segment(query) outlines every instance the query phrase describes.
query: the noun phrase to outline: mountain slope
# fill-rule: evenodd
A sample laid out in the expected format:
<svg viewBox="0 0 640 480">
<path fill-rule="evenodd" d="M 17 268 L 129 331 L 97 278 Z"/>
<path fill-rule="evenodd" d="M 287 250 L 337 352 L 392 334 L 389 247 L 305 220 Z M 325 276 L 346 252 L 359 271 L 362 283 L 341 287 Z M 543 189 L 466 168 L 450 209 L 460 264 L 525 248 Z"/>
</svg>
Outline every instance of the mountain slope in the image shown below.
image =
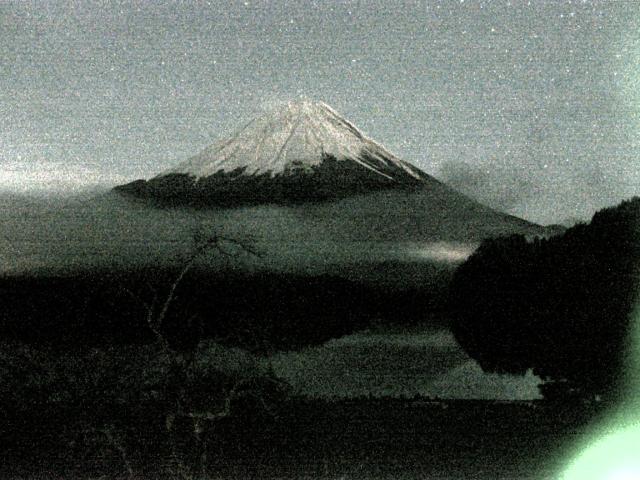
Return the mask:
<svg viewBox="0 0 640 480">
<path fill-rule="evenodd" d="M 115 188 L 119 193 L 175 204 L 234 206 L 269 203 L 296 203 L 341 198 L 363 193 L 388 189 L 414 190 L 428 187 L 439 182 L 412 165 L 398 158 L 379 144 L 368 138 L 326 104 L 303 101 L 291 102 L 250 122 L 228 139 L 216 143 L 177 166 L 147 181 L 141 180 Z"/>
<path fill-rule="evenodd" d="M 465 258 L 484 238 L 516 233 L 531 236 L 548 236 L 553 231 L 484 206 L 400 159 L 369 138 L 325 104 L 304 101 L 290 103 L 247 124 L 229 139 L 216 143 L 199 154 L 147 181 L 141 180 L 116 188 L 118 204 L 118 222 L 126 226 L 129 238 L 137 238 L 136 242 L 124 244 L 108 257 L 110 261 L 141 244 L 150 238 L 173 249 L 188 242 L 193 228 L 188 224 L 236 238 L 250 237 L 264 254 L 259 264 L 266 269 L 307 272 L 339 272 L 350 278 L 402 278 L 402 282 L 424 283 L 423 274 L 395 275 L 396 266 L 435 264 L 451 267 Z M 207 207 L 203 208 L 153 208 L 159 205 Z M 141 198 L 142 202 L 129 202 L 130 197 Z"/>
<path fill-rule="evenodd" d="M 375 281 L 410 283 L 425 286 L 426 263 L 453 264 L 464 259 L 483 238 L 518 232 L 530 235 L 546 235 L 547 229 L 482 206 L 440 184 L 441 187 L 414 191 L 388 190 L 352 196 L 329 202 L 309 202 L 292 205 L 258 205 L 235 208 L 157 208 L 142 201 L 133 201 L 113 193 L 107 193 L 87 201 L 56 205 L 43 201 L 40 207 L 24 207 L 21 201 L 6 205 L 0 216 L 6 232 L 6 242 L 0 242 L 0 272 L 78 270 L 110 267 L 127 268 L 132 265 L 161 265 L 178 263 L 191 251 L 194 231 L 217 233 L 234 238 L 250 239 L 261 254 L 260 258 L 244 257 L 233 260 L 252 269 L 318 274 L 340 274 L 351 279 L 371 278 Z M 222 258 L 216 268 L 226 268 L 226 260 Z M 202 260 L 208 262 L 217 262 L 215 255 Z"/>
</svg>

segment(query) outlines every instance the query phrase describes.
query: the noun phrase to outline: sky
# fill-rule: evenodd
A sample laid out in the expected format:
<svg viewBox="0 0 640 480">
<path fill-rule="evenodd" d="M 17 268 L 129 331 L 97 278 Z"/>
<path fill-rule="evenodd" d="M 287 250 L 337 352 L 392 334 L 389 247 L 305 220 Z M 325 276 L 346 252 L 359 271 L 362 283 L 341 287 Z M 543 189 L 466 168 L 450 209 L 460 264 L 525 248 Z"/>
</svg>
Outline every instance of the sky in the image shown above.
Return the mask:
<svg viewBox="0 0 640 480">
<path fill-rule="evenodd" d="M 209 2 L 0 2 L 0 191 L 35 192 L 73 192 L 98 185 L 114 185 L 161 172 L 226 136 L 273 103 L 303 97 L 327 102 L 371 137 L 402 158 L 489 205 L 542 224 L 587 219 L 595 210 L 640 193 L 640 1 L 560 1 L 470 0 L 393 2 L 309 1 L 244 1 Z"/>
</svg>

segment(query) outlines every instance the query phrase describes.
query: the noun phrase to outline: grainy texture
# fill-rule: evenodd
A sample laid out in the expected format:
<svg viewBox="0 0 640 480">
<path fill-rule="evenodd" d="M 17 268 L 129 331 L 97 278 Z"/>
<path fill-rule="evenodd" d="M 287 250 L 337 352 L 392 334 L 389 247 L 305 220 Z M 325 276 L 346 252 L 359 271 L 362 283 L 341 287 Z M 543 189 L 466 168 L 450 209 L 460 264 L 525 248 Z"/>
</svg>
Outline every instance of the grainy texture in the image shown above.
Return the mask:
<svg viewBox="0 0 640 480">
<path fill-rule="evenodd" d="M 638 318 L 627 321 L 620 303 L 619 252 L 603 256 L 587 244 L 548 252 L 558 286 L 546 279 L 526 317 L 518 307 L 527 301 L 522 258 L 509 248 L 475 272 L 462 299 L 450 285 L 456 270 L 488 236 L 523 234 L 496 245 L 508 245 L 558 233 L 599 210 L 640 193 L 640 2 L 636 0 L 384 0 L 164 1 L 0 0 L 0 478 L 178 478 L 185 480 L 224 478 L 470 478 L 485 479 L 552 478 L 587 441 L 637 419 L 637 403 L 621 408 L 618 396 L 636 397 Z M 506 369 L 485 356 L 486 350 L 520 358 L 524 322 L 544 318 L 524 333 L 541 341 L 542 361 Z M 568 378 L 558 363 L 597 366 L 625 392 L 575 389 L 596 377 L 591 369 Z M 574 271 L 598 280 L 605 302 L 591 302 L 590 282 L 572 282 Z M 606 228 L 623 239 L 618 250 L 637 251 L 631 236 Z M 624 414 L 620 423 L 600 416 L 615 408 Z M 582 342 L 606 352 L 564 347 Z M 602 334 L 617 324 L 615 343 Z M 452 312 L 464 316 L 450 331 Z M 109 191 L 123 184 L 125 197 Z M 563 324 L 569 337 L 553 335 Z"/>
<path fill-rule="evenodd" d="M 2 2 L 0 9 L 0 131 L 1 187 L 25 191 L 78 189 L 87 183 L 112 185 L 155 174 L 196 153 L 252 117 L 264 106 L 302 95 L 329 103 L 401 158 L 494 206 L 537 223 L 554 223 L 577 217 L 585 219 L 597 209 L 638 193 L 638 143 L 640 3 L 634 0 L 544 1 L 483 0 L 449 1 L 319 1 L 87 2 L 71 1 Z"/>
</svg>

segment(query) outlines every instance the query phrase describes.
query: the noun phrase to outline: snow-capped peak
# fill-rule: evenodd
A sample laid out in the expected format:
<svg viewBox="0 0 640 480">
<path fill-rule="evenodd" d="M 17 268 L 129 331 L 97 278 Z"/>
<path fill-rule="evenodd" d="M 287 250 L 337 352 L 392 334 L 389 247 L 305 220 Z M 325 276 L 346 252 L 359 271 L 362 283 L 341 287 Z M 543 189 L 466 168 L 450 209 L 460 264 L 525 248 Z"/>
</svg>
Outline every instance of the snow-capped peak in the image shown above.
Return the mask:
<svg viewBox="0 0 640 480">
<path fill-rule="evenodd" d="M 404 174 L 419 180 L 425 176 L 421 171 L 399 159 L 380 145 L 368 138 L 327 104 L 304 99 L 286 103 L 275 108 L 248 123 L 230 138 L 215 143 L 198 154 L 163 174 L 187 174 L 197 178 L 208 177 L 218 172 L 227 173 L 240 170 L 245 175 L 267 174 L 272 176 L 310 170 L 321 163 L 329 156 L 339 161 L 350 160 L 389 179 L 393 179 L 393 171 L 399 169 Z"/>
</svg>

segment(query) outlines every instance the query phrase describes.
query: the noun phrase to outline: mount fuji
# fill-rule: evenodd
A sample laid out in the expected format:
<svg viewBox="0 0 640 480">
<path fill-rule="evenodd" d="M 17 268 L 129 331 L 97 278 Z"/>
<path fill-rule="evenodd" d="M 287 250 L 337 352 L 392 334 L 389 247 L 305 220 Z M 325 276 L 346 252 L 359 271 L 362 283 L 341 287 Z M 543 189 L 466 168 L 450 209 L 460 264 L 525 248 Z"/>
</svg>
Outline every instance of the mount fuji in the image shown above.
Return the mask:
<svg viewBox="0 0 640 480">
<path fill-rule="evenodd" d="M 174 246 L 182 223 L 194 222 L 232 237 L 250 236 L 265 253 L 263 263 L 277 269 L 322 272 L 337 268 L 350 278 L 366 277 L 373 268 L 377 279 L 382 265 L 458 264 L 484 239 L 500 235 L 548 236 L 556 231 L 492 209 L 462 194 L 395 155 L 365 135 L 326 104 L 304 100 L 288 103 L 250 122 L 229 138 L 216 143 L 178 165 L 148 180 L 140 180 L 115 188 L 117 200 L 165 217 L 168 224 L 166 243 Z M 134 213 L 127 227 L 128 232 L 141 222 L 142 213 Z M 140 238 L 148 238 L 155 225 L 145 224 L 140 230 Z M 403 273 L 400 283 L 420 275 Z M 392 278 L 385 269 L 384 277 Z"/>
<path fill-rule="evenodd" d="M 301 100 L 287 103 L 248 123 L 230 138 L 215 143 L 197 155 L 147 181 L 140 180 L 115 188 L 120 193 L 168 203 L 227 206 L 251 205 L 268 203 L 282 204 L 335 199 L 387 189 L 413 190 L 425 188 L 440 183 L 416 167 L 400 159 L 364 134 L 325 103 Z"/>
<path fill-rule="evenodd" d="M 60 268 L 70 270 L 118 265 L 128 268 L 131 264 L 160 265 L 173 262 L 192 250 L 194 231 L 215 232 L 230 238 L 250 238 L 262 255 L 260 259 L 237 259 L 240 268 L 293 272 L 339 274 L 351 279 L 371 279 L 397 285 L 424 285 L 429 274 L 426 264 L 449 269 L 464 260 L 484 238 L 513 234 L 544 236 L 557 233 L 557 229 L 537 225 L 480 204 L 403 160 L 369 138 L 325 104 L 306 101 L 290 102 L 250 122 L 230 138 L 217 143 L 182 163 L 148 180 L 139 180 L 72 205 L 12 216 L 9 222 L 10 243 L 22 245 L 21 255 L 0 249 L 0 255 L 16 260 L 11 271 Z M 210 262 L 226 262 L 225 258 L 210 258 Z"/>
</svg>

